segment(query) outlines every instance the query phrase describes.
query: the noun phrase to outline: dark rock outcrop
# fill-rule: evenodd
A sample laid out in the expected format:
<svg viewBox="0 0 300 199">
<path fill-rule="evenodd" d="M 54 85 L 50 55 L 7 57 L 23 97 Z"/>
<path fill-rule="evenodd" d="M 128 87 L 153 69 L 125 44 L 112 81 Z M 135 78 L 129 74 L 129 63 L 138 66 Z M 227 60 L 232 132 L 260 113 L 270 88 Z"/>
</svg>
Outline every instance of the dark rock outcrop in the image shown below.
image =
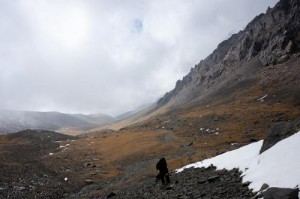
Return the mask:
<svg viewBox="0 0 300 199">
<path fill-rule="evenodd" d="M 299 118 L 293 122 L 289 123 L 290 122 L 282 122 L 272 127 L 269 131 L 266 138 L 264 140 L 263 144 L 261 148 L 260 153 L 262 153 L 267 150 L 273 146 L 278 142 L 292 135 L 300 130 L 300 118 Z"/>
<path fill-rule="evenodd" d="M 191 69 L 190 73 L 177 82 L 175 88 L 171 91 L 165 94 L 157 103 L 158 107 L 168 104 L 172 106 L 185 103 L 196 98 L 200 99 L 225 86 L 234 85 L 237 81 L 241 81 L 251 77 L 256 73 L 258 69 L 264 66 L 286 62 L 288 60 L 300 51 L 300 0 L 281 0 L 273 9 L 269 8 L 265 14 L 261 14 L 256 17 L 248 24 L 244 30 L 232 36 L 218 45 L 217 49 L 193 68 Z M 246 69 L 248 71 L 241 71 Z"/>
<path fill-rule="evenodd" d="M 118 195 L 114 194 L 116 193 L 111 192 L 107 197 L 108 198 L 112 198 Z"/>
<path fill-rule="evenodd" d="M 263 193 L 263 195 L 264 199 L 299 199 L 298 195 L 299 191 L 299 189 L 280 188 L 279 188 L 271 187 Z"/>
<path fill-rule="evenodd" d="M 261 191 L 263 191 L 267 189 L 268 187 L 269 189 L 269 185 L 265 183 L 261 186 L 260 192 Z"/>
</svg>

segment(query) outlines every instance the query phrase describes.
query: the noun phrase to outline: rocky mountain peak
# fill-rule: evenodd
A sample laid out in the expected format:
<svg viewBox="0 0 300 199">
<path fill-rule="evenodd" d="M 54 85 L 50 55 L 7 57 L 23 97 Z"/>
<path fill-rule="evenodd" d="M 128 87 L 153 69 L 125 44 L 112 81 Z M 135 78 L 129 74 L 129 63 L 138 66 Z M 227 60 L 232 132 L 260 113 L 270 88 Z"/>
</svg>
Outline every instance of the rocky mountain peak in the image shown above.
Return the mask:
<svg viewBox="0 0 300 199">
<path fill-rule="evenodd" d="M 247 25 L 245 29 L 233 35 L 228 39 L 220 43 L 213 53 L 203 60 L 192 69 L 188 75 L 177 81 L 175 88 L 158 101 L 158 106 L 162 106 L 166 104 L 173 105 L 182 104 L 197 97 L 200 98 L 220 88 L 226 83 L 237 77 L 232 74 L 232 71 L 237 71 L 245 65 L 254 60 L 256 66 L 261 64 L 261 67 L 285 62 L 300 51 L 300 0 L 281 0 L 276 4 L 274 8 L 269 8 L 265 14 L 261 14 L 257 16 Z"/>
</svg>

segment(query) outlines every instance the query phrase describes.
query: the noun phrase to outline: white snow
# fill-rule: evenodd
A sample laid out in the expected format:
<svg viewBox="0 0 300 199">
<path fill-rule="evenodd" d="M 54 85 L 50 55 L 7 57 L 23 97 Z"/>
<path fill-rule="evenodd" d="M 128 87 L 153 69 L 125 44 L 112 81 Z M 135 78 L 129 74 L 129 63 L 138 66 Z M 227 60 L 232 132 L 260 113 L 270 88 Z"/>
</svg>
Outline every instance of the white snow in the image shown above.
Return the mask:
<svg viewBox="0 0 300 199">
<path fill-rule="evenodd" d="M 269 95 L 267 94 L 262 97 L 257 100 L 263 102 L 264 102 L 264 98 L 265 98 Z"/>
<path fill-rule="evenodd" d="M 60 145 L 59 148 L 64 148 L 69 146 L 71 144 L 68 144 L 64 145 Z"/>
<path fill-rule="evenodd" d="M 166 124 L 172 121 L 170 120 L 168 120 L 164 122 L 161 124 Z"/>
<path fill-rule="evenodd" d="M 213 164 L 219 169 L 223 169 L 224 168 L 230 170 L 234 168 L 239 168 L 243 173 L 243 182 L 249 181 L 250 183 L 249 188 L 251 188 L 255 191 L 259 191 L 263 183 L 267 183 L 270 187 L 293 188 L 300 185 L 300 161 L 299 157 L 300 149 L 300 130 L 299 132 L 279 142 L 268 150 L 261 154 L 259 154 L 263 141 L 260 141 L 220 155 L 213 158 L 191 164 L 177 170 L 177 172 L 182 172 L 185 168 L 198 167 L 207 167 Z"/>
</svg>

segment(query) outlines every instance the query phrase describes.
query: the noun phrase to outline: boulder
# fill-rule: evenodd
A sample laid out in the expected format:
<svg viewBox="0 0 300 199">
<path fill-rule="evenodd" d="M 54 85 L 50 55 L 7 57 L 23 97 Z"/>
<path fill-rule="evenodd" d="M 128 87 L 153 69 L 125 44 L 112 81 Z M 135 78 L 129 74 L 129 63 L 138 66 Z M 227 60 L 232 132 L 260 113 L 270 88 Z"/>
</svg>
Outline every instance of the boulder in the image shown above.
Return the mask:
<svg viewBox="0 0 300 199">
<path fill-rule="evenodd" d="M 263 195 L 264 199 L 299 199 L 298 195 L 299 191 L 299 189 L 280 188 L 272 187 L 271 187 L 263 193 Z"/>
<path fill-rule="evenodd" d="M 111 198 L 117 196 L 114 192 L 111 192 L 107 197 L 107 198 Z"/>
<path fill-rule="evenodd" d="M 90 185 L 94 183 L 94 181 L 89 179 L 88 179 L 84 181 L 85 185 Z"/>
<path fill-rule="evenodd" d="M 260 192 L 261 191 L 263 191 L 267 189 L 268 187 L 269 189 L 269 185 L 265 183 L 261 186 Z"/>
<path fill-rule="evenodd" d="M 263 144 L 261 148 L 260 153 L 262 153 L 267 150 L 273 146 L 278 142 L 294 134 L 295 133 L 300 130 L 300 117 L 293 122 L 289 123 L 290 122 L 283 122 L 279 123 L 272 127 L 271 128 L 268 133 L 266 138 L 264 140 Z"/>
<path fill-rule="evenodd" d="M 207 179 L 207 180 L 209 183 L 214 182 L 220 179 L 220 176 L 215 175 L 217 176 L 212 176 Z"/>
</svg>

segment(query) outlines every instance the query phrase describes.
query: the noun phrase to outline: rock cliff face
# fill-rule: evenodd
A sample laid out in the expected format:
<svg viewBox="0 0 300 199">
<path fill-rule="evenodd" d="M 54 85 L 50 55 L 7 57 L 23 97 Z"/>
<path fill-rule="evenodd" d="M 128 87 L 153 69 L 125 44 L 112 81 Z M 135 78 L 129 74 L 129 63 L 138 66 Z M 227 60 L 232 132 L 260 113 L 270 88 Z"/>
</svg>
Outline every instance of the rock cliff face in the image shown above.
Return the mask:
<svg viewBox="0 0 300 199">
<path fill-rule="evenodd" d="M 191 69 L 190 73 L 177 82 L 175 88 L 169 92 L 157 102 L 158 107 L 166 104 L 173 105 L 182 104 L 196 98 L 201 98 L 225 86 L 230 86 L 236 81 L 244 80 L 255 74 L 260 67 L 286 62 L 293 56 L 300 51 L 300 0 L 281 0 L 273 9 L 269 8 L 265 14 L 261 14 L 256 17 L 248 24 L 244 30 L 232 36 L 218 45 L 217 49 L 205 59 Z"/>
</svg>

